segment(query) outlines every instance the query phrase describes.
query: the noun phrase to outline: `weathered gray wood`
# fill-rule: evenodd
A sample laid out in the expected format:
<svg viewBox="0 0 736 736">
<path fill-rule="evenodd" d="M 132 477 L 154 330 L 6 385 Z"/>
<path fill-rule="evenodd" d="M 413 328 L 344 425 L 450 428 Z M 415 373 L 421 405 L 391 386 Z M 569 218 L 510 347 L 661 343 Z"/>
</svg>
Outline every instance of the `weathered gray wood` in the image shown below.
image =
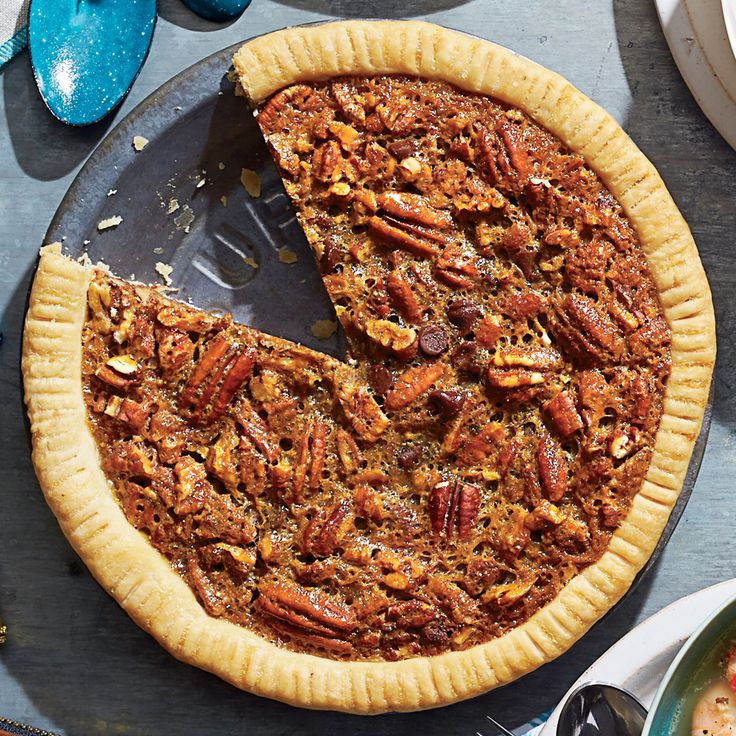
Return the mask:
<svg viewBox="0 0 736 736">
<path fill-rule="evenodd" d="M 108 121 L 83 131 L 65 128 L 48 115 L 34 87 L 26 54 L 0 73 L 5 124 L 0 129 L 0 307 L 5 340 L 0 349 L 0 402 L 3 412 L 0 434 L 0 616 L 10 627 L 9 643 L 0 650 L 0 714 L 68 734 L 326 734 L 434 734 L 491 733 L 483 718 L 484 712 L 513 727 L 552 705 L 585 667 L 638 621 L 680 596 L 733 576 L 732 525 L 736 391 L 733 376 L 736 324 L 732 247 L 736 225 L 736 154 L 723 142 L 694 103 L 671 58 L 651 3 L 634 0 L 608 2 L 521 0 L 460 2 L 456 0 L 424 0 L 425 18 L 498 41 L 558 71 L 610 110 L 658 167 L 694 232 L 713 287 L 720 337 L 713 425 L 700 477 L 685 515 L 659 565 L 633 596 L 566 655 L 514 685 L 468 702 L 434 712 L 367 719 L 302 711 L 240 693 L 211 676 L 176 662 L 136 627 L 90 577 L 65 542 L 45 504 L 33 474 L 21 402 L 18 367 L 20 334 L 30 274 L 46 227 L 76 171 L 109 127 L 164 81 L 203 56 L 246 37 L 286 25 L 340 16 L 401 17 L 415 8 L 407 2 L 359 3 L 354 0 L 256 0 L 242 18 L 224 29 L 194 18 L 177 0 L 164 0 L 150 56 L 129 98 Z"/>
</svg>

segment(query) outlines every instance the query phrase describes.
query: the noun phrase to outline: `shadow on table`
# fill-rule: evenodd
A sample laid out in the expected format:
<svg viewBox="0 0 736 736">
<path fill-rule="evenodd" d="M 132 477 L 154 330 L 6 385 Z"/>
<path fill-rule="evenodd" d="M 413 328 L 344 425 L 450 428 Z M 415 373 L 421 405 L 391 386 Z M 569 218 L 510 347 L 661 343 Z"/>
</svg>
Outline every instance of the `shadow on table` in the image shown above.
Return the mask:
<svg viewBox="0 0 736 736">
<path fill-rule="evenodd" d="M 87 156 L 102 138 L 114 120 L 114 113 L 94 125 L 83 127 L 71 127 L 57 120 L 47 109 L 37 89 L 30 64 L 28 53 L 24 52 L 7 64 L 1 74 L 8 131 L 15 156 L 23 171 L 34 179 L 45 181 L 56 180 L 68 174 Z M 7 115 L 12 108 L 13 116 Z"/>
<path fill-rule="evenodd" d="M 157 11 L 159 16 L 174 25 L 190 30 L 202 32 L 210 32 L 220 30 L 229 26 L 238 21 L 241 16 L 228 22 L 215 22 L 207 20 L 199 16 L 192 11 L 180 0 L 157 0 Z M 245 14 L 249 11 L 246 9 Z"/>
<path fill-rule="evenodd" d="M 736 419 L 736 347 L 730 337 L 730 326 L 736 323 L 736 301 L 733 296 L 736 274 L 732 248 L 723 246 L 733 242 L 736 219 L 733 190 L 733 174 L 736 169 L 736 153 L 721 137 L 702 112 L 681 77 L 660 27 L 654 3 L 641 3 L 637 0 L 613 1 L 616 30 L 620 55 L 633 100 L 622 125 L 658 169 L 693 232 L 712 290 L 717 324 L 721 326 L 718 344 L 719 355 L 715 377 L 714 419 L 734 432 Z"/>
<path fill-rule="evenodd" d="M 332 18 L 375 18 L 398 19 L 423 16 L 448 10 L 467 4 L 471 0 L 425 0 L 421 3 L 409 5 L 403 0 L 386 0 L 380 3 L 368 3 L 356 4 L 355 0 L 274 0 L 280 4 L 295 9 Z M 158 0 L 158 14 L 170 23 L 186 29 L 204 32 L 216 31 L 237 22 L 238 18 L 228 23 L 216 23 L 203 19 L 191 11 L 179 0 Z M 249 9 L 241 16 L 247 20 Z"/>
<path fill-rule="evenodd" d="M 372 18 L 401 19 L 428 15 L 456 8 L 470 2 L 470 0 L 425 0 L 420 3 L 408 3 L 403 0 L 385 0 L 379 3 L 357 3 L 353 0 L 274 0 L 280 4 L 296 9 L 316 13 L 335 18 Z"/>
</svg>

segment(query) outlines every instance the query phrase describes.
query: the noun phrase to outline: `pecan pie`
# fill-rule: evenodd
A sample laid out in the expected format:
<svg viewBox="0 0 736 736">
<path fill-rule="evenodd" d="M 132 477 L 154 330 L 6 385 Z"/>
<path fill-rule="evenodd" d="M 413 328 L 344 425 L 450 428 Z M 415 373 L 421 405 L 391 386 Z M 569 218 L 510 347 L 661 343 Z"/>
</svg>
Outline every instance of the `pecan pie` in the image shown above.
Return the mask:
<svg viewBox="0 0 736 736">
<path fill-rule="evenodd" d="M 235 70 L 275 159 L 350 345 L 346 363 L 169 299 L 156 289 L 130 284 L 63 258 L 57 246 L 44 249 L 27 319 L 23 367 L 38 477 L 61 526 L 95 575 L 137 621 L 175 654 L 248 690 L 302 705 L 365 712 L 430 707 L 470 696 L 523 674 L 565 650 L 622 595 L 651 552 L 680 490 L 706 400 L 715 352 L 710 292 L 689 232 L 655 171 L 610 117 L 558 77 L 494 45 L 423 23 L 349 22 L 281 32 L 247 43 L 235 57 Z"/>
</svg>

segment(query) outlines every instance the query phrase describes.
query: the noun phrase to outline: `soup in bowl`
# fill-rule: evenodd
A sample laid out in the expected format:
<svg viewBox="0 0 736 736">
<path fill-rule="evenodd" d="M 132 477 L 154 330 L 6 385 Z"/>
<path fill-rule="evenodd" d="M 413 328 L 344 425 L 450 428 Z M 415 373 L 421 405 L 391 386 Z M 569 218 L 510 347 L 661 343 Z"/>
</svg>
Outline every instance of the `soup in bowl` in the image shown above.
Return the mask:
<svg viewBox="0 0 736 736">
<path fill-rule="evenodd" d="M 736 736 L 736 597 L 732 597 L 711 614 L 691 636 L 670 665 L 654 697 L 642 736 Z"/>
</svg>

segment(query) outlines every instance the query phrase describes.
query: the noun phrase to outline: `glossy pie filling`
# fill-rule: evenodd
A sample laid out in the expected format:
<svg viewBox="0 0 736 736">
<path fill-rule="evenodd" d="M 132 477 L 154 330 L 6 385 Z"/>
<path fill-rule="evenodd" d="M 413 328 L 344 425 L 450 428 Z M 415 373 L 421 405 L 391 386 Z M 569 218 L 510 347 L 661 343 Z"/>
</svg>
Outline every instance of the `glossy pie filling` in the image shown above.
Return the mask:
<svg viewBox="0 0 736 736">
<path fill-rule="evenodd" d="M 157 292 L 98 275 L 90 286 L 84 340 L 83 380 L 89 418 L 106 473 L 127 517 L 184 577 L 208 614 L 230 620 L 288 648 L 338 658 L 391 660 L 473 647 L 517 626 L 556 596 L 564 584 L 603 553 L 647 473 L 670 367 L 669 332 L 637 237 L 617 203 L 585 162 L 519 111 L 444 84 L 398 76 L 293 85 L 270 98 L 258 117 L 351 346 L 347 364 L 169 300 Z"/>
</svg>

